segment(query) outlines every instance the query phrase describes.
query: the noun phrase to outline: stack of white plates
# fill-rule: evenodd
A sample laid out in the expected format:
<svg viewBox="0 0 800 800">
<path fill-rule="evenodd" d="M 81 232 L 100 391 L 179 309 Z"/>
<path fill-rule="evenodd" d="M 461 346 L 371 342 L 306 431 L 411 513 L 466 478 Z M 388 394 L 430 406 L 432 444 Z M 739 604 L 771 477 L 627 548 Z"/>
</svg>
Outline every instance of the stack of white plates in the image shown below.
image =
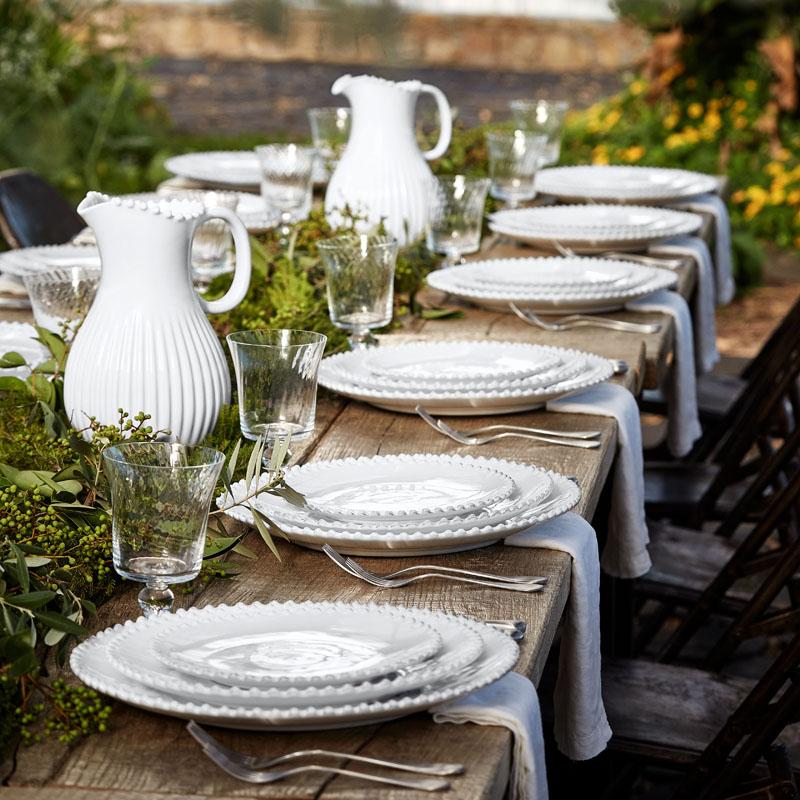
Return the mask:
<svg viewBox="0 0 800 800">
<path fill-rule="evenodd" d="M 610 249 L 640 249 L 664 239 L 696 232 L 702 223 L 702 218 L 694 213 L 636 205 L 566 205 L 500 210 L 490 216 L 490 227 L 494 232 L 525 243 L 551 249 L 556 242 L 565 247 L 585 252 Z"/>
<path fill-rule="evenodd" d="M 581 498 L 577 483 L 556 473 L 508 460 L 447 455 L 403 454 L 315 462 L 286 469 L 285 482 L 304 497 L 305 504 L 298 506 L 278 495 L 263 493 L 247 502 L 281 529 L 295 543 L 318 549 L 327 543 L 347 554 L 377 556 L 403 556 L 455 552 L 484 546 L 571 510 Z M 243 501 L 249 495 L 244 481 L 232 485 L 233 498 L 224 493 L 217 501 L 219 508 L 230 508 L 227 514 L 240 521 L 253 525 L 252 511 L 244 505 L 232 506 L 233 501 Z"/>
<path fill-rule="evenodd" d="M 0 254 L 0 272 L 10 275 L 20 276 L 29 272 L 50 269 L 64 269 L 72 267 L 84 267 L 96 269 L 100 267 L 100 257 L 98 249 L 95 245 L 84 245 L 64 244 L 30 247 L 7 251 Z"/>
<path fill-rule="evenodd" d="M 509 637 L 485 624 L 444 613 L 382 605 L 306 602 L 205 607 L 130 621 L 97 634 L 74 649 L 70 664 L 76 675 L 92 688 L 146 710 L 226 727 L 277 730 L 309 730 L 358 726 L 405 716 L 463 696 L 504 676 L 518 660 L 518 647 Z"/>
<path fill-rule="evenodd" d="M 563 201 L 581 201 L 658 204 L 677 201 L 700 194 L 719 191 L 719 182 L 714 176 L 687 170 L 623 165 L 585 165 L 583 166 L 558 167 L 541 170 L 537 173 L 535 184 L 537 192 L 553 196 Z"/>
<path fill-rule="evenodd" d="M 439 270 L 428 275 L 427 283 L 434 288 L 467 299 L 484 308 L 507 311 L 511 302 L 542 314 L 593 313 L 608 311 L 623 307 L 628 302 L 676 285 L 677 277 L 674 272 L 623 261 L 577 257 L 569 258 L 553 257 L 488 260 Z"/>
<path fill-rule="evenodd" d="M 521 343 L 481 341 L 411 343 L 343 353 L 324 358 L 320 368 L 319 384 L 341 394 L 393 411 L 412 413 L 418 403 L 437 413 L 451 415 L 467 415 L 511 413 L 538 408 L 550 400 L 585 389 L 610 377 L 613 373 L 613 363 L 598 356 L 579 351 Z"/>
</svg>

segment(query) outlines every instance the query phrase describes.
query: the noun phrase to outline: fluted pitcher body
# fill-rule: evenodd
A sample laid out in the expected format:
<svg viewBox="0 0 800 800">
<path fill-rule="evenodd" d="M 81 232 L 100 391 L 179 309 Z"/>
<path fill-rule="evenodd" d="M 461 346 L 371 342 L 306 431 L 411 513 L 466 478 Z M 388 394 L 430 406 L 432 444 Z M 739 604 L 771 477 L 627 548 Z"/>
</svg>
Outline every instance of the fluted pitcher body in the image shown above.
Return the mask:
<svg viewBox="0 0 800 800">
<path fill-rule="evenodd" d="M 437 87 L 415 80 L 395 82 L 368 75 L 357 76 L 343 75 L 335 81 L 331 90 L 333 94 L 344 94 L 349 100 L 352 111 L 351 132 L 344 152 L 329 182 L 325 200 L 326 216 L 335 227 L 342 221 L 345 208 L 365 219 L 361 227 L 365 230 L 383 220 L 387 229 L 402 244 L 407 244 L 423 234 L 427 222 L 432 174 L 427 162 L 442 155 L 449 145 L 451 136 L 451 109 L 445 96 Z M 420 93 L 430 93 L 436 99 L 440 123 L 440 134 L 436 147 L 421 153 L 415 135 L 415 110 Z"/>
<path fill-rule="evenodd" d="M 73 426 L 85 429 L 91 416 L 104 424 L 115 424 L 120 407 L 132 414 L 142 411 L 151 415 L 153 429 L 167 431 L 173 440 L 193 445 L 203 439 L 215 425 L 221 406 L 230 401 L 231 381 L 223 350 L 205 314 L 229 311 L 245 297 L 250 281 L 250 253 L 247 232 L 239 217 L 225 208 L 206 209 L 195 200 L 146 200 L 112 197 L 91 191 L 77 209 L 95 232 L 102 262 L 102 276 L 94 301 L 70 348 L 64 379 L 64 403 Z M 232 228 L 236 252 L 236 267 L 230 290 L 219 300 L 207 301 L 197 294 L 191 282 L 191 244 L 196 227 L 211 218 L 223 218 Z"/>
</svg>

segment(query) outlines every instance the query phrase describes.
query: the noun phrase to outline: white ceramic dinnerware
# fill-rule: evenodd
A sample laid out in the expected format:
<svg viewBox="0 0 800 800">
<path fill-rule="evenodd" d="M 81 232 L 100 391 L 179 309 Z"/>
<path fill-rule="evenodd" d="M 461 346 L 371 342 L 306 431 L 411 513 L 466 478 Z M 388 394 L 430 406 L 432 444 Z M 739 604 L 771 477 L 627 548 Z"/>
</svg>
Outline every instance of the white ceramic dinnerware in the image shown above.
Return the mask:
<svg viewBox="0 0 800 800">
<path fill-rule="evenodd" d="M 156 638 L 163 633 L 164 625 L 156 621 L 137 620 L 121 626 L 108 645 L 108 655 L 116 669 L 130 680 L 172 695 L 220 705 L 287 708 L 311 704 L 320 706 L 369 701 L 416 689 L 429 683 L 444 679 L 472 663 L 483 651 L 483 641 L 474 622 L 459 617 L 414 614 L 414 620 L 432 624 L 441 640 L 440 651 L 433 656 L 405 669 L 369 681 L 336 683 L 319 686 L 247 687 L 225 685 L 215 681 L 186 674 L 161 662 L 154 654 L 153 649 Z M 259 606 L 234 606 L 230 613 L 249 612 Z"/>
<path fill-rule="evenodd" d="M 0 253 L 0 272 L 11 275 L 21 276 L 27 272 L 77 267 L 100 268 L 100 254 L 96 245 L 85 245 L 63 244 L 21 248 Z"/>
<path fill-rule="evenodd" d="M 234 187 L 245 190 L 258 191 L 261 179 L 261 170 L 259 160 L 254 150 L 245 151 L 221 151 L 189 153 L 168 158 L 164 163 L 165 168 L 174 175 L 214 186 Z"/>
<path fill-rule="evenodd" d="M 83 642 L 73 651 L 70 663 L 75 674 L 90 687 L 142 709 L 219 726 L 263 730 L 315 730 L 356 726 L 402 717 L 466 695 L 498 679 L 514 667 L 519 654 L 518 646 L 506 634 L 472 620 L 420 609 L 401 609 L 392 606 L 337 603 L 256 603 L 182 610 L 173 614 L 127 622 L 101 632 Z M 373 642 L 390 637 L 397 627 L 393 621 L 386 630 L 382 622 L 401 618 L 431 632 L 439 644 L 429 658 L 401 670 L 376 675 L 374 682 L 334 683 L 317 687 L 283 686 L 276 688 L 227 687 L 204 678 L 194 678 L 161 663 L 155 655 L 156 641 L 184 631 L 196 631 L 210 637 L 230 638 L 230 628 L 248 624 L 257 629 L 259 620 L 269 620 L 281 614 L 294 621 L 313 620 L 320 614 L 336 614 L 338 619 L 361 617 L 372 620 Z M 316 650 L 321 659 L 327 654 L 324 646 Z M 289 662 L 296 657 L 290 651 Z"/>
<path fill-rule="evenodd" d="M 588 258 L 551 257 L 543 258 L 499 259 L 471 263 L 463 266 L 435 271 L 427 277 L 428 284 L 435 289 L 464 298 L 483 308 L 508 312 L 510 302 L 541 314 L 598 313 L 623 308 L 627 302 L 647 296 L 659 290 L 674 287 L 678 278 L 673 271 L 627 262 Z"/>
<path fill-rule="evenodd" d="M 563 246 L 586 252 L 609 249 L 639 249 L 663 239 L 696 232 L 702 223 L 702 218 L 693 213 L 646 206 L 628 205 L 577 204 L 500 210 L 490 216 L 490 227 L 495 233 L 529 244 L 552 248 L 556 242 Z"/>
<path fill-rule="evenodd" d="M 535 185 L 537 192 L 555 197 L 563 201 L 579 202 L 583 201 L 633 203 L 662 203 L 680 200 L 703 193 L 716 192 L 719 188 L 718 180 L 711 175 L 686 170 L 625 165 L 586 165 L 582 166 L 559 167 L 541 170 L 536 176 Z"/>
<path fill-rule="evenodd" d="M 319 686 L 370 680 L 423 661 L 441 650 L 441 638 L 434 628 L 415 618 L 413 612 L 394 606 L 368 606 L 318 602 L 305 608 L 301 605 L 276 603 L 265 606 L 239 606 L 236 613 L 225 614 L 224 625 L 214 625 L 207 614 L 184 620 L 180 626 L 172 626 L 155 637 L 152 650 L 159 661 L 186 674 L 215 681 L 228 686 L 294 687 Z"/>
<path fill-rule="evenodd" d="M 315 462 L 303 468 L 294 468 L 291 477 L 287 479 L 292 487 L 303 495 L 309 508 L 320 514 L 345 520 L 419 520 L 434 516 L 458 516 L 474 512 L 508 498 L 516 488 L 512 480 L 501 472 L 456 457 L 419 455 L 378 457 L 371 459 L 367 471 L 360 462 Z"/>
<path fill-rule="evenodd" d="M 19 354 L 26 362 L 27 366 L 12 367 L 0 369 L 0 377 L 10 376 L 24 378 L 30 374 L 30 367 L 37 366 L 50 358 L 48 350 L 34 338 L 38 335 L 35 328 L 28 323 L 5 321 L 0 321 L 0 357 L 11 352 Z"/>
<path fill-rule="evenodd" d="M 521 358 L 527 358 L 536 363 L 542 359 L 554 356 L 559 360 L 555 366 L 545 371 L 515 378 L 468 376 L 462 381 L 449 380 L 445 382 L 417 381 L 404 377 L 393 380 L 384 375 L 375 375 L 368 364 L 369 351 L 355 351 L 337 354 L 323 360 L 319 375 L 319 384 L 337 393 L 392 411 L 414 413 L 416 405 L 421 404 L 433 413 L 457 416 L 508 413 L 539 408 L 550 400 L 582 390 L 605 380 L 613 374 L 613 365 L 609 360 L 584 352 L 529 344 L 474 342 L 422 342 L 396 345 L 392 348 L 407 354 L 413 354 L 421 364 L 430 358 L 441 359 L 442 347 L 462 348 L 471 346 L 477 355 L 491 346 L 503 345 Z"/>
<path fill-rule="evenodd" d="M 432 515 L 424 519 L 408 520 L 351 520 L 320 514 L 312 509 L 294 506 L 280 496 L 265 494 L 258 495 L 250 504 L 274 523 L 295 543 L 319 550 L 326 542 L 342 553 L 373 556 L 405 556 L 454 552 L 481 547 L 561 514 L 574 507 L 580 499 L 580 491 L 575 482 L 556 473 L 507 460 L 460 456 L 450 457 L 500 472 L 510 477 L 516 487 L 512 494 L 477 511 L 456 516 Z M 367 457 L 320 463 L 322 469 L 334 470 L 344 464 L 360 469 L 365 476 L 369 474 L 374 457 Z M 232 518 L 253 525 L 252 513 L 247 507 L 237 506 L 227 512 Z M 297 475 L 317 463 L 287 470 L 287 482 L 293 487 L 298 485 Z M 232 485 L 233 497 L 241 500 L 247 493 L 244 481 Z M 230 497 L 222 494 L 217 501 L 218 507 L 230 506 Z M 442 462 L 443 473 L 448 466 Z M 400 460 L 408 456 L 394 456 Z"/>
</svg>

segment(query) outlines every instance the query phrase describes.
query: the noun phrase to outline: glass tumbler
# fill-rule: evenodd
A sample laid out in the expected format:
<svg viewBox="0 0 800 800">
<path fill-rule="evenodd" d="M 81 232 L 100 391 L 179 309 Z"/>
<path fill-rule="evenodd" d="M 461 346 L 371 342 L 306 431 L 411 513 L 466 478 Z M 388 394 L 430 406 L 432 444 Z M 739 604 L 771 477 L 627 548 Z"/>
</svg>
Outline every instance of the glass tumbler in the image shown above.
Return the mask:
<svg viewBox="0 0 800 800">
<path fill-rule="evenodd" d="M 280 216 L 281 226 L 280 230 L 282 240 L 286 242 L 291 232 L 291 225 L 307 218 L 311 208 L 313 183 L 313 169 L 316 157 L 316 150 L 312 147 L 307 147 L 294 144 L 270 144 L 255 147 L 262 169 L 261 192 L 268 211 L 276 212 Z"/>
<path fill-rule="evenodd" d="M 468 178 L 464 174 L 434 177 L 431 188 L 427 234 L 427 246 L 431 251 L 445 254 L 444 267 L 464 262 L 463 256 L 479 250 L 484 207 L 490 181 L 484 178 Z"/>
<path fill-rule="evenodd" d="M 520 203 L 535 197 L 534 181 L 536 172 L 543 162 L 547 146 L 547 136 L 540 134 L 534 134 L 519 130 L 512 131 L 490 131 L 486 135 L 491 183 L 490 194 L 494 197 L 503 201 L 511 208 L 517 207 Z"/>
<path fill-rule="evenodd" d="M 329 180 L 335 169 L 347 143 L 349 137 L 351 122 L 351 112 L 349 108 L 341 107 L 322 107 L 308 109 L 307 114 L 311 131 L 313 143 L 320 158 L 321 173 L 320 177 L 325 183 Z"/>
<path fill-rule="evenodd" d="M 543 164 L 550 165 L 558 163 L 560 157 L 561 143 L 565 118 L 569 108 L 569 103 L 562 101 L 530 100 L 511 100 L 510 106 L 515 124 L 518 128 L 533 133 L 546 135 L 548 141 Z"/>
<path fill-rule="evenodd" d="M 210 448 L 165 442 L 126 442 L 106 448 L 102 454 L 105 472 L 110 483 L 112 506 L 112 547 L 114 568 L 122 577 L 147 584 L 139 594 L 139 604 L 145 616 L 172 609 L 174 597 L 169 585 L 190 581 L 199 575 L 204 550 L 208 516 L 217 481 L 225 460 L 223 453 Z"/>
<path fill-rule="evenodd" d="M 343 235 L 316 244 L 325 268 L 327 297 L 331 321 L 338 327 L 350 331 L 349 343 L 352 349 L 359 349 L 377 344 L 377 340 L 371 333 L 371 329 L 383 327 L 391 321 L 393 313 L 393 296 L 394 276 L 399 243 L 392 237 L 360 235 Z"/>
<path fill-rule="evenodd" d="M 207 286 L 218 275 L 232 271 L 229 255 L 232 248 L 232 237 L 229 226 L 224 220 L 216 219 L 204 223 L 197 228 L 193 237 L 191 258 L 194 283 L 200 288 Z M 235 212 L 239 202 L 239 196 L 233 192 L 200 191 L 196 192 L 184 192 L 179 196 L 200 200 L 206 208 L 222 207 Z"/>
<path fill-rule="evenodd" d="M 37 325 L 58 334 L 68 341 L 72 339 L 92 304 L 101 278 L 101 271 L 98 267 L 82 266 L 45 269 L 24 274 L 23 281 L 30 298 L 33 314 Z"/>
<path fill-rule="evenodd" d="M 268 441 L 290 436 L 293 441 L 301 440 L 314 432 L 317 390 L 317 373 L 327 339 L 323 334 L 309 331 L 286 329 L 265 329 L 231 333 L 226 338 L 232 355 L 237 382 L 241 433 L 251 441 L 265 434 Z"/>
</svg>

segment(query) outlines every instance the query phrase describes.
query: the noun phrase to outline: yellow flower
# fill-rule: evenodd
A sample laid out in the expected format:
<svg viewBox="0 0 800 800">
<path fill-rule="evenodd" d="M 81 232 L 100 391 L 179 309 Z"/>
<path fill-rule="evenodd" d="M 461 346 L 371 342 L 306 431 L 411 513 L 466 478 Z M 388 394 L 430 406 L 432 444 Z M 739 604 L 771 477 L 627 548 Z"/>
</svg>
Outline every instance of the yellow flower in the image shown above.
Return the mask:
<svg viewBox="0 0 800 800">
<path fill-rule="evenodd" d="M 747 121 L 744 117 L 738 116 L 734 120 L 734 126 L 737 130 L 741 130 L 747 127 Z"/>
<path fill-rule="evenodd" d="M 603 128 L 607 131 L 614 127 L 621 118 L 623 113 L 618 109 L 614 109 L 608 113 L 603 122 Z"/>
<path fill-rule="evenodd" d="M 736 203 L 740 203 L 744 201 L 747 195 L 744 190 L 738 190 L 733 192 L 731 196 L 731 200 Z"/>
<path fill-rule="evenodd" d="M 769 203 L 772 205 L 781 205 L 785 202 L 786 198 L 786 194 L 785 189 L 779 188 L 771 191 L 769 195 Z"/>
<path fill-rule="evenodd" d="M 666 137 L 665 144 L 668 149 L 674 149 L 680 147 L 685 143 L 683 135 L 679 133 L 674 133 Z"/>
<path fill-rule="evenodd" d="M 750 79 L 745 82 L 745 88 L 748 92 L 752 93 L 756 91 L 757 87 L 757 83 L 754 79 Z"/>
<path fill-rule="evenodd" d="M 733 110 L 739 113 L 743 112 L 747 107 L 747 103 L 745 99 L 739 98 L 733 104 Z"/>
<path fill-rule="evenodd" d="M 690 118 L 696 119 L 702 116 L 704 110 L 702 104 L 698 102 L 693 102 L 688 106 L 687 111 Z"/>
<path fill-rule="evenodd" d="M 783 162 L 788 160 L 791 156 L 791 152 L 785 147 L 780 147 L 777 152 L 775 156 L 776 160 Z"/>
<path fill-rule="evenodd" d="M 698 130 L 691 127 L 687 127 L 683 129 L 683 134 L 686 141 L 691 144 L 695 144 L 700 141 L 701 136 Z"/>
<path fill-rule="evenodd" d="M 774 161 L 768 163 L 765 167 L 765 173 L 773 177 L 774 177 L 784 172 L 784 168 L 782 164 Z"/>
<path fill-rule="evenodd" d="M 763 204 L 753 201 L 747 205 L 744 211 L 744 215 L 745 219 L 750 220 L 754 218 L 763 208 Z"/>
<path fill-rule="evenodd" d="M 794 189 L 787 194 L 787 200 L 790 205 L 800 205 L 800 189 Z"/>
<path fill-rule="evenodd" d="M 763 187 L 754 185 L 747 188 L 746 191 L 747 196 L 753 201 L 763 205 L 766 201 L 768 193 Z"/>
<path fill-rule="evenodd" d="M 624 161 L 635 162 L 641 159 L 645 153 L 645 148 L 642 146 L 632 146 L 623 150 L 620 154 Z"/>
<path fill-rule="evenodd" d="M 676 111 L 672 111 L 664 118 L 663 123 L 664 127 L 668 130 L 672 130 L 679 122 L 679 115 Z"/>
<path fill-rule="evenodd" d="M 722 121 L 718 112 L 714 110 L 710 110 L 706 115 L 703 124 L 707 128 L 712 131 L 716 131 L 720 129 L 722 125 Z"/>
<path fill-rule="evenodd" d="M 796 236 L 794 240 L 794 244 L 799 250 L 800 248 L 800 236 Z"/>
<path fill-rule="evenodd" d="M 723 101 L 719 98 L 711 98 L 708 103 L 708 107 L 710 111 L 717 111 L 723 106 Z"/>
<path fill-rule="evenodd" d="M 642 94 L 646 90 L 647 86 L 645 80 L 637 79 L 632 82 L 629 87 L 630 92 L 635 96 Z"/>
</svg>

